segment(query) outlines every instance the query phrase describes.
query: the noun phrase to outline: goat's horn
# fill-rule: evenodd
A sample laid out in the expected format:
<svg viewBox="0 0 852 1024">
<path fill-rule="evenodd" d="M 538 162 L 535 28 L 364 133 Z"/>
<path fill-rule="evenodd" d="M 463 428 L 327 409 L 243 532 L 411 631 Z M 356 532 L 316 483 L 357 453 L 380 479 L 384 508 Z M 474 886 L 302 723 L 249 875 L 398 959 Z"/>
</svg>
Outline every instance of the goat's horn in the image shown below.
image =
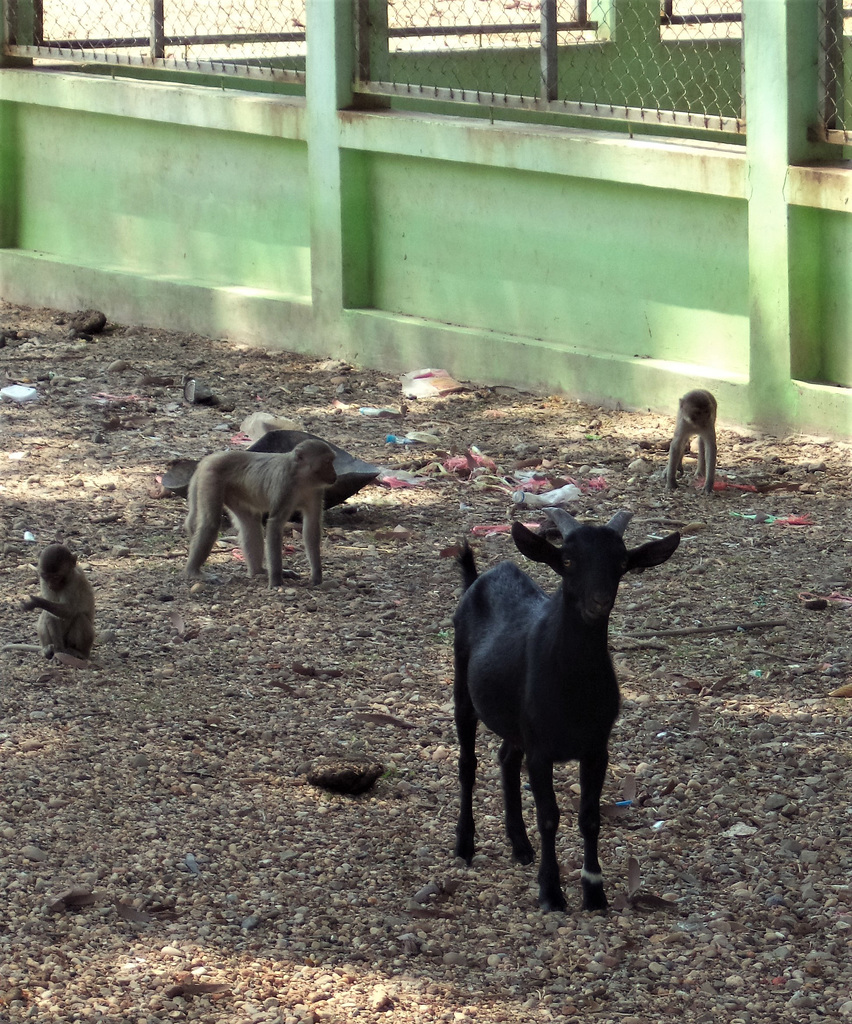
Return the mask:
<svg viewBox="0 0 852 1024">
<path fill-rule="evenodd" d="M 611 529 L 615 531 L 619 536 L 623 536 L 625 530 L 633 515 L 631 511 L 625 510 L 621 510 L 614 515 L 607 525 Z"/>
<path fill-rule="evenodd" d="M 558 507 L 547 507 L 542 510 L 554 524 L 558 529 L 563 538 L 567 536 L 579 527 L 580 523 L 569 513 Z"/>
</svg>

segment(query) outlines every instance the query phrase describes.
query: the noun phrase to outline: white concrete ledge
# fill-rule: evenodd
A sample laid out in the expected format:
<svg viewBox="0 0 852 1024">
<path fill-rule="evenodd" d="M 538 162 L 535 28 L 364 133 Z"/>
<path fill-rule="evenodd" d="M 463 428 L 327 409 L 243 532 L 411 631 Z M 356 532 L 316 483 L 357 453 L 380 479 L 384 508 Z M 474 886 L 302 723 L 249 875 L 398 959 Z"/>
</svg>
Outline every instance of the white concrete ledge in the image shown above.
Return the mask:
<svg viewBox="0 0 852 1024">
<path fill-rule="evenodd" d="M 205 128 L 305 141 L 305 98 L 220 89 L 205 86 L 175 84 L 102 75 L 88 75 L 36 70 L 0 69 L 0 100 L 11 102 Z"/>
</svg>

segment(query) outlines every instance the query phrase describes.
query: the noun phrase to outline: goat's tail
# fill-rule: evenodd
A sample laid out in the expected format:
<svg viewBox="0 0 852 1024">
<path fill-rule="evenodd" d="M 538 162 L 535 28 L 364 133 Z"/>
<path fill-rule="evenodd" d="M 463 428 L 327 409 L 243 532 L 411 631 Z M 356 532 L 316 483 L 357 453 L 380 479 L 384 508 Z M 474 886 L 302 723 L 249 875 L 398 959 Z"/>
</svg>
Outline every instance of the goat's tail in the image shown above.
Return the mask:
<svg viewBox="0 0 852 1024">
<path fill-rule="evenodd" d="M 467 590 L 479 575 L 476 567 L 474 555 L 466 539 L 461 541 L 457 557 L 457 561 L 462 575 L 463 589 Z"/>
</svg>

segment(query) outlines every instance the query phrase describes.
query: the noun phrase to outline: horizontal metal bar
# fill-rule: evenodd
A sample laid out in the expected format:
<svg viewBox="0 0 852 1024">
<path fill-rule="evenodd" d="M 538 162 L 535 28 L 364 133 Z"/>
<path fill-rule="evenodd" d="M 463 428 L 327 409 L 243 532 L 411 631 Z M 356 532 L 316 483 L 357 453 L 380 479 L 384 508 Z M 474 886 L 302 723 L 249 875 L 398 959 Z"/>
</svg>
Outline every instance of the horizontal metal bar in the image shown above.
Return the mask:
<svg viewBox="0 0 852 1024">
<path fill-rule="evenodd" d="M 85 62 L 184 71 L 198 71 L 206 73 L 236 74 L 268 80 L 282 79 L 295 84 L 304 84 L 306 77 L 305 70 L 276 67 L 260 64 L 257 59 L 203 60 L 181 60 L 174 58 L 152 58 L 146 55 L 115 54 L 109 51 L 75 51 L 54 46 L 21 46 L 11 45 L 4 48 L 4 52 L 10 55 L 38 58 L 51 58 L 62 61 Z"/>
<path fill-rule="evenodd" d="M 307 36 L 303 31 L 296 33 L 251 33 L 219 35 L 167 35 L 163 37 L 165 45 L 196 45 L 235 44 L 261 42 L 304 42 Z M 44 40 L 43 45 L 57 47 L 85 47 L 108 48 L 145 47 L 150 45 L 150 36 L 135 36 L 133 37 L 93 38 L 54 40 Z"/>
<path fill-rule="evenodd" d="M 535 33 L 540 32 L 540 20 L 534 22 L 517 24 L 504 23 L 488 25 L 451 25 L 415 26 L 399 28 L 389 28 L 386 35 L 390 38 L 412 38 L 446 36 L 484 35 Z M 597 29 L 598 22 L 589 22 L 572 21 L 556 23 L 556 31 L 592 31 Z"/>
<path fill-rule="evenodd" d="M 660 20 L 663 25 L 696 25 L 726 23 L 738 23 L 742 21 L 742 15 L 738 13 L 728 13 L 693 15 L 677 15 L 661 12 Z"/>
<path fill-rule="evenodd" d="M 533 97 L 517 96 L 490 90 L 457 89 L 382 82 L 358 83 L 354 86 L 357 93 L 368 95 L 406 96 L 429 100 L 463 102 L 486 106 L 622 120 L 647 124 L 673 125 L 734 134 L 745 134 L 746 122 L 741 118 L 677 111 L 668 111 L 655 108 L 638 108 L 622 105 L 562 100 L 548 101 Z"/>
</svg>

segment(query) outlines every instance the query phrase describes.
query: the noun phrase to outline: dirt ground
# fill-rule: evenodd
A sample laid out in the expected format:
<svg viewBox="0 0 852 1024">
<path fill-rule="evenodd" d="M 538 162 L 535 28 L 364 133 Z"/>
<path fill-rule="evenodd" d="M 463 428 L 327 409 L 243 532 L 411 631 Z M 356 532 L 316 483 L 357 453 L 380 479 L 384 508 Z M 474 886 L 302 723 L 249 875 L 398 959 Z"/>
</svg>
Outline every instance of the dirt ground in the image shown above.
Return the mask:
<svg viewBox="0 0 852 1024">
<path fill-rule="evenodd" d="M 363 368 L 160 330 L 111 324 L 89 337 L 70 334 L 70 312 L 0 306 L 2 383 L 33 386 L 38 401 L 0 404 L 0 566 L 5 604 L 0 643 L 36 643 L 36 615 L 20 610 L 20 599 L 35 592 L 37 551 L 58 538 L 73 548 L 96 591 L 98 637 L 89 668 L 58 664 L 33 651 L 2 650 L 0 1021 L 237 1022 L 589 1021 L 810 1022 L 852 1019 L 852 817 L 849 700 L 831 694 L 852 682 L 852 448 L 829 438 L 771 437 L 730 430 L 720 409 L 720 490 L 709 499 L 687 484 L 668 497 L 661 478 L 672 417 L 583 406 L 568 399 L 476 385 L 443 397 L 404 400 L 398 378 Z M 667 565 L 623 580 L 609 635 L 625 701 L 612 738 L 601 844 L 610 913 L 595 917 L 580 910 L 576 764 L 556 769 L 562 816 L 558 847 L 569 912 L 543 916 L 536 907 L 535 868 L 512 865 L 503 839 L 495 741 L 482 730 L 476 812 L 479 851 L 470 868 L 455 860 L 456 752 L 451 703 L 451 618 L 459 593 L 455 564 L 441 553 L 461 536 L 471 536 L 481 568 L 518 555 L 506 533 L 481 534 L 510 522 L 516 474 L 536 467 L 556 483 L 573 478 L 583 492 L 571 511 L 597 522 L 629 507 L 628 545 L 680 528 L 683 543 Z M 226 533 L 209 561 L 223 582 L 190 586 L 184 577 L 183 499 L 159 495 L 158 479 L 171 461 L 229 448 L 246 416 L 260 410 L 286 416 L 414 486 L 371 485 L 326 516 L 323 587 L 310 588 L 298 532 L 284 561 L 302 575 L 280 592 L 246 576 Z M 383 773 L 360 797 L 330 793 L 306 780 L 323 759 L 376 761 Z M 181 385 L 185 374 L 210 387 L 219 405 L 188 404 Z M 384 436 L 413 430 L 438 438 L 411 448 L 387 445 Z M 399 420 L 364 416 L 359 407 L 403 409 Z M 525 565 L 546 587 L 556 578 Z"/>
</svg>

